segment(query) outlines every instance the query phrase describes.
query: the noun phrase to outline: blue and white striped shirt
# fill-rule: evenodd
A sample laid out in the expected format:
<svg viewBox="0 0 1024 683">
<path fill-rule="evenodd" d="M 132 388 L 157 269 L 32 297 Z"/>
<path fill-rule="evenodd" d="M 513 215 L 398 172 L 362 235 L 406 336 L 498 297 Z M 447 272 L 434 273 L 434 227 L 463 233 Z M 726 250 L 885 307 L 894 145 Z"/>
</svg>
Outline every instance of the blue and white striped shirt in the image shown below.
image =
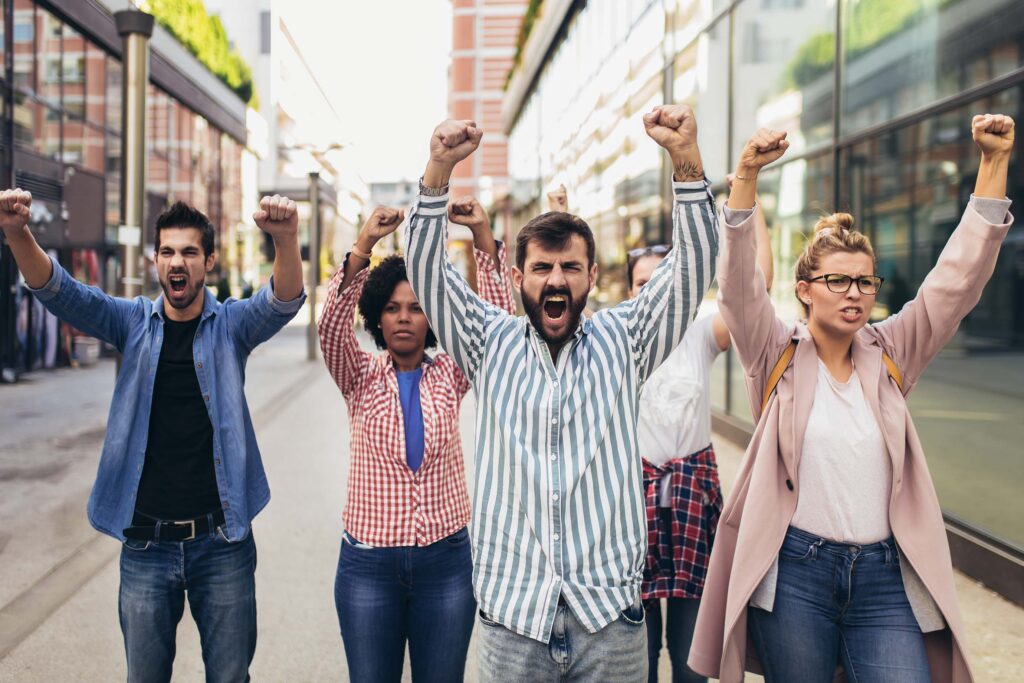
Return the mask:
<svg viewBox="0 0 1024 683">
<path fill-rule="evenodd" d="M 412 208 L 407 236 L 407 259 L 411 284 L 441 344 L 471 381 L 477 393 L 476 480 L 473 507 L 474 588 L 481 610 L 509 630 L 548 643 L 560 594 L 586 629 L 596 633 L 637 600 L 647 544 L 641 460 L 637 444 L 638 399 L 643 382 L 681 340 L 713 278 L 718 246 L 717 217 L 705 182 L 674 183 L 673 248 L 638 297 L 584 319 L 553 364 L 547 345 L 525 317 L 515 317 L 480 300 L 447 258 L 447 197 L 419 197 Z"/>
</svg>

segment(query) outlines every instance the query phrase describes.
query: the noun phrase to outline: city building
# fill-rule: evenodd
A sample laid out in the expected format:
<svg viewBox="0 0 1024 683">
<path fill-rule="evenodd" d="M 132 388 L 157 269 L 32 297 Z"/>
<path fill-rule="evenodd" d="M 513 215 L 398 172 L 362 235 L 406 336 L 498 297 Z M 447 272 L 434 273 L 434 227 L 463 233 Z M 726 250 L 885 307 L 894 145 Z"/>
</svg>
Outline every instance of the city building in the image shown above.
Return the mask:
<svg viewBox="0 0 1024 683">
<path fill-rule="evenodd" d="M 601 275 L 595 303 L 608 306 L 623 298 L 626 250 L 663 241 L 670 235 L 667 157 L 644 133 L 640 115 L 662 102 L 686 102 L 695 109 L 707 176 L 722 197 L 725 177 L 746 138 L 761 125 L 789 131 L 791 147 L 783 161 L 760 174 L 760 201 L 770 225 L 776 261 L 773 297 L 780 315 L 797 318 L 792 268 L 806 236 L 820 214 L 849 209 L 873 240 L 884 285 L 876 316 L 899 310 L 913 295 L 934 262 L 970 198 L 979 157 L 969 131 L 973 113 L 1002 112 L 1024 124 L 1024 3 L 1002 0 L 835 0 L 827 3 L 808 0 L 545 0 L 524 41 L 502 105 L 503 127 L 509 138 L 509 193 L 495 200 L 508 235 L 544 208 L 544 193 L 563 182 L 569 190 L 570 208 L 587 220 L 596 232 Z M 980 302 L 913 391 L 909 400 L 945 514 L 955 564 L 1015 600 L 1024 603 L 1024 461 L 1019 456 L 1024 424 L 1024 225 L 1016 224 L 1007 238 L 994 274 Z M 712 391 L 717 429 L 743 438 L 752 428 L 742 369 L 733 354 L 723 354 L 715 368 Z M 1024 151 L 1018 147 L 1011 168 L 1008 193 L 1019 213 L 1024 202 Z"/>
<path fill-rule="evenodd" d="M 451 118 L 475 120 L 485 133 L 478 151 L 464 163 L 456 167 L 451 182 L 452 197 L 475 195 L 488 207 L 496 197 L 505 196 L 508 179 L 507 139 L 501 125 L 501 108 L 506 80 L 514 60 L 516 42 L 527 6 L 528 0 L 453 0 L 453 40 L 450 71 L 449 110 Z"/>
<path fill-rule="evenodd" d="M 117 294 L 120 268 L 116 231 L 120 217 L 122 47 L 112 12 L 133 7 L 128 1 L 78 2 L 71 0 L 6 0 L 0 12 L 5 66 L 0 72 L 3 106 L 0 115 L 0 172 L 4 185 L 29 189 L 34 197 L 31 227 L 41 245 L 82 280 Z M 158 25 L 152 35 L 147 118 L 146 209 L 143 253 L 152 254 L 154 217 L 171 202 L 182 199 L 205 211 L 217 228 L 217 248 L 222 257 L 210 283 L 227 278 L 229 270 L 241 268 L 235 234 L 245 212 L 240 191 L 244 149 L 248 139 L 246 102 L 202 65 L 180 42 Z M 67 363 L 80 345 L 84 361 L 97 346 L 53 318 L 26 292 L 6 246 L 0 256 L 0 361 L 5 381 L 15 380 L 20 372 Z M 153 293 L 158 286 L 151 266 L 146 289 Z"/>
</svg>

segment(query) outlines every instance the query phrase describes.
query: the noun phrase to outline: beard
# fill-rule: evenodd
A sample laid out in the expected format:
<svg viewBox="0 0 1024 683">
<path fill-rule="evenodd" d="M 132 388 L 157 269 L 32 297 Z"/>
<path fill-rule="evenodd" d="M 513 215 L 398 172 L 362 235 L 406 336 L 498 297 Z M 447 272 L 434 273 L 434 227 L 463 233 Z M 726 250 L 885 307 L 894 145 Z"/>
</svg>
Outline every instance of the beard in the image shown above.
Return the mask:
<svg viewBox="0 0 1024 683">
<path fill-rule="evenodd" d="M 532 325 L 546 343 L 554 345 L 564 344 L 576 331 L 587 302 L 587 295 L 582 296 L 578 299 L 574 298 L 570 290 L 566 288 L 546 288 L 541 293 L 539 297 L 535 299 L 525 293 L 521 292 L 524 309 Z M 562 295 L 566 297 L 567 307 L 564 315 L 568 316 L 566 329 L 562 334 L 555 336 L 548 334 L 545 329 L 543 319 L 543 302 L 544 298 L 552 295 Z"/>
<path fill-rule="evenodd" d="M 179 271 L 176 271 L 167 273 L 167 276 L 160 278 L 160 284 L 164 295 L 164 299 L 172 308 L 179 309 L 187 309 L 193 303 L 205 286 L 205 277 L 197 282 L 193 283 L 187 272 Z M 184 290 L 175 290 L 170 283 L 170 279 L 172 275 L 186 275 L 186 280 Z M 177 297 L 184 295 L 181 299 Z"/>
</svg>

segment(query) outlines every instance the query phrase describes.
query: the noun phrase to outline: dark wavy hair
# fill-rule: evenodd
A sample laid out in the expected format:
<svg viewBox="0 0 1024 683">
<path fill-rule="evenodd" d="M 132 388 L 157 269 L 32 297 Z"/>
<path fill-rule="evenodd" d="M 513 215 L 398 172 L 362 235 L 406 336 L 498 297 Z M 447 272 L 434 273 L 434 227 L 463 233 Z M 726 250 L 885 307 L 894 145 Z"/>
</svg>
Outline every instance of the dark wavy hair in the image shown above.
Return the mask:
<svg viewBox="0 0 1024 683">
<path fill-rule="evenodd" d="M 160 231 L 165 228 L 193 228 L 199 230 L 201 237 L 201 242 L 205 258 L 215 251 L 215 229 L 207 216 L 196 208 L 178 200 L 157 217 L 155 226 L 157 250 L 160 245 Z"/>
<path fill-rule="evenodd" d="M 380 325 L 381 315 L 399 282 L 408 280 L 405 262 L 402 256 L 394 255 L 383 259 L 379 265 L 372 270 L 367 278 L 358 302 L 358 307 L 366 329 L 372 336 L 378 349 L 386 349 L 387 345 Z M 424 348 L 433 348 L 437 346 L 437 339 L 433 331 L 428 327 Z"/>
</svg>

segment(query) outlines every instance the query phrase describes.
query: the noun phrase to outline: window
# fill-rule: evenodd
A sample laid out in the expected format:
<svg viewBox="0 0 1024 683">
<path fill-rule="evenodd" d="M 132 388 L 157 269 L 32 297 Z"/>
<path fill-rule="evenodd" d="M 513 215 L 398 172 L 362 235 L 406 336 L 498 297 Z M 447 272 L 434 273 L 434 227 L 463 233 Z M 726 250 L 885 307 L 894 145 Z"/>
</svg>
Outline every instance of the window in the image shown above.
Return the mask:
<svg viewBox="0 0 1024 683">
<path fill-rule="evenodd" d="M 260 54 L 269 55 L 271 52 L 271 37 L 272 33 L 271 16 L 271 11 L 263 11 L 260 15 Z"/>
</svg>

